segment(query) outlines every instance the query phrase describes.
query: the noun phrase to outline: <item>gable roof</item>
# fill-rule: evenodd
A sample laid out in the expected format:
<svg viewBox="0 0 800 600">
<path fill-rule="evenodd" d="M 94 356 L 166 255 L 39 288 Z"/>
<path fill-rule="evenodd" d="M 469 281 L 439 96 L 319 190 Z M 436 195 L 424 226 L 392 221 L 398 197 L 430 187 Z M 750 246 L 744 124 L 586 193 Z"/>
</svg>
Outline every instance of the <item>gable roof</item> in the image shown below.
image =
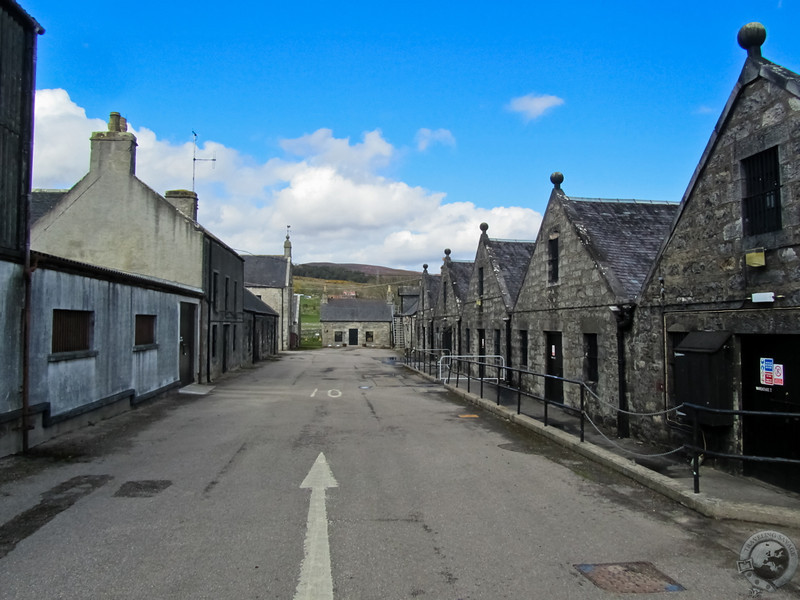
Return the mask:
<svg viewBox="0 0 800 600">
<path fill-rule="evenodd" d="M 443 270 L 448 270 L 450 274 L 452 289 L 455 296 L 459 301 L 463 301 L 469 289 L 469 284 L 474 268 L 474 261 L 452 261 L 448 257 L 443 266 Z"/>
<path fill-rule="evenodd" d="M 245 285 L 254 287 L 282 288 L 286 287 L 287 271 L 290 267 L 290 261 L 284 255 L 244 255 L 244 273 Z"/>
<path fill-rule="evenodd" d="M 800 75 L 768 60 L 761 56 L 761 46 L 766 38 L 766 31 L 761 23 L 749 23 L 740 29 L 737 38 L 739 44 L 748 54 L 739 77 L 731 92 L 684 193 L 669 235 L 665 237 L 659 250 L 658 257 L 663 253 L 672 234 L 685 208 L 687 201 L 693 194 L 715 150 L 720 137 L 732 116 L 740 96 L 748 86 L 760 79 L 765 80 L 800 99 Z M 646 283 L 653 279 L 658 260 L 655 260 L 646 278 Z"/>
<path fill-rule="evenodd" d="M 497 279 L 507 309 L 513 308 L 520 290 L 535 247 L 535 242 L 528 241 L 494 240 L 488 237 L 483 241 Z"/>
<path fill-rule="evenodd" d="M 601 269 L 614 294 L 624 301 L 631 301 L 637 298 L 665 238 L 670 230 L 679 208 L 679 203 L 627 200 L 612 200 L 577 198 L 567 197 L 563 192 L 557 196 L 587 250 Z"/>
<path fill-rule="evenodd" d="M 393 322 L 393 306 L 385 302 L 376 300 L 350 299 L 331 299 L 320 305 L 320 322 Z"/>
<path fill-rule="evenodd" d="M 428 273 L 427 268 L 425 264 L 422 276 L 422 291 L 420 302 L 423 311 L 429 311 L 433 309 L 438 302 L 442 281 L 441 275 Z"/>
<path fill-rule="evenodd" d="M 271 316 L 279 316 L 279 314 L 266 303 L 251 292 L 245 288 L 244 289 L 242 300 L 243 302 L 243 310 L 247 312 L 270 315 Z"/>
</svg>

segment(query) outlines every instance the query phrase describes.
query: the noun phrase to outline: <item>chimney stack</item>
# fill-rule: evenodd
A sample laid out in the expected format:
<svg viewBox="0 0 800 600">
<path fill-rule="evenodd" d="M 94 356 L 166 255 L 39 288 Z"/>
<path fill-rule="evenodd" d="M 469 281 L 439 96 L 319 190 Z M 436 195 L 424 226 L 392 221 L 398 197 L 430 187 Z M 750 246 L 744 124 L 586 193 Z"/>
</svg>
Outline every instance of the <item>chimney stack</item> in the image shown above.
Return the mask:
<svg viewBox="0 0 800 600">
<path fill-rule="evenodd" d="M 170 190 L 165 193 L 165 197 L 168 202 L 177 208 L 180 212 L 194 221 L 197 221 L 198 203 L 198 197 L 195 192 L 188 190 Z"/>
<path fill-rule="evenodd" d="M 98 174 L 114 173 L 130 176 L 135 174 L 136 138 L 133 134 L 127 132 L 127 121 L 117 112 L 111 112 L 108 124 L 108 131 L 94 132 L 90 138 L 91 142 L 90 172 Z"/>
</svg>

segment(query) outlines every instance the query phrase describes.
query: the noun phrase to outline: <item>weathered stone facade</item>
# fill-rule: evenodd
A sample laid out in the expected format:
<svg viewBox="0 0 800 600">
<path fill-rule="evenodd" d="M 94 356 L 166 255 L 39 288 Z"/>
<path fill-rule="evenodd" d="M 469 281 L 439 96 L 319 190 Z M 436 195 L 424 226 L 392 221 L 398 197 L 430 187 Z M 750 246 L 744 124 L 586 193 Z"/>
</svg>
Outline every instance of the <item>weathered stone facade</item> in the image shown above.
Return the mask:
<svg viewBox="0 0 800 600">
<path fill-rule="evenodd" d="M 391 324 L 386 322 L 356 321 L 346 322 L 322 323 L 322 344 L 326 347 L 345 347 L 349 345 L 377 348 L 388 348 L 392 347 L 391 336 Z M 351 330 L 356 330 L 357 336 L 355 344 L 350 343 L 349 335 Z"/>
<path fill-rule="evenodd" d="M 757 386 L 747 382 L 758 375 L 758 357 L 772 357 L 770 347 L 795 346 L 800 334 L 800 210 L 800 76 L 761 58 L 759 45 L 743 42 L 750 54 L 683 199 L 678 220 L 643 291 L 633 330 L 635 353 L 631 383 L 631 401 L 638 411 L 651 411 L 674 407 L 688 399 L 674 363 L 700 357 L 693 352 L 676 351 L 691 332 L 698 334 L 729 333 L 731 337 L 722 346 L 705 348 L 706 354 L 720 356 L 718 372 L 705 373 L 705 378 L 717 378 L 723 397 L 720 408 L 752 410 L 764 406 L 790 407 L 799 401 L 788 392 L 796 390 L 789 376 L 800 368 L 800 361 L 786 366 L 786 381 L 779 386 Z M 747 236 L 745 160 L 776 147 L 778 156 L 780 224 L 770 230 Z M 760 432 L 751 429 L 750 439 L 737 416 L 728 424 L 704 426 L 704 436 L 709 449 L 728 452 L 752 452 L 762 441 L 752 436 L 781 435 L 777 430 Z M 682 428 L 673 413 L 669 422 L 657 421 L 642 435 L 666 438 Z M 760 266 L 748 266 L 748 254 L 754 257 L 753 263 Z"/>
<path fill-rule="evenodd" d="M 320 315 L 322 342 L 323 346 L 334 347 L 354 346 L 392 348 L 393 307 L 391 303 L 372 300 L 350 299 L 326 299 L 320 306 Z"/>
<path fill-rule="evenodd" d="M 441 276 L 428 273 L 428 264 L 423 264 L 423 271 L 420 281 L 420 296 L 414 325 L 415 333 L 415 348 L 420 350 L 434 347 L 434 328 L 433 324 L 434 312 L 440 293 L 441 283 Z"/>
<path fill-rule="evenodd" d="M 511 317 L 522 281 L 533 251 L 534 243 L 521 241 L 500 241 L 490 239 L 487 233 L 489 226 L 483 222 L 474 264 L 463 303 L 461 323 L 462 330 L 470 330 L 471 350 L 468 354 L 490 357 L 484 361 L 492 365 L 507 365 L 520 364 L 518 352 L 514 358 L 512 339 Z M 497 377 L 497 372 L 490 368 L 489 377 Z M 505 372 L 502 377 L 509 378 L 509 373 Z"/>
<path fill-rule="evenodd" d="M 627 418 L 618 418 L 617 409 L 627 410 L 626 378 L 630 320 L 642 284 L 677 208 L 677 204 L 631 201 L 570 198 L 561 190 L 562 174 L 556 173 L 551 178 L 554 185 L 527 274 L 517 301 L 512 323 L 518 345 L 527 345 L 529 371 L 587 383 L 596 396 L 586 396 L 588 413 L 595 422 L 600 421 L 611 427 L 622 426 L 621 435 L 628 435 Z M 576 407 L 580 406 L 581 386 L 543 377 L 529 377 L 522 383 L 535 394 Z"/>
<path fill-rule="evenodd" d="M 451 354 L 459 355 L 471 353 L 472 344 L 468 334 L 462 323 L 463 306 L 474 264 L 468 261 L 454 261 L 450 258 L 451 250 L 445 248 L 445 255 L 441 269 L 441 281 L 438 292 L 438 297 L 433 303 L 432 325 L 433 329 L 433 351 L 447 351 Z"/>
</svg>

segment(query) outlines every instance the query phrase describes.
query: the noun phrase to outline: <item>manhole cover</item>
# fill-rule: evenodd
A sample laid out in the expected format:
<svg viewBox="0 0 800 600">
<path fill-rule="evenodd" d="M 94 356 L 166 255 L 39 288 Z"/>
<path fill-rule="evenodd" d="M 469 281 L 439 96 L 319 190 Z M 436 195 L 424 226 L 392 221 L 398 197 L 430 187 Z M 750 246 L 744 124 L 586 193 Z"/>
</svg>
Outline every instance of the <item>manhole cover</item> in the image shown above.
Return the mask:
<svg viewBox="0 0 800 600">
<path fill-rule="evenodd" d="M 604 590 L 617 593 L 651 593 L 685 591 L 684 587 L 662 573 L 649 562 L 631 562 L 627 563 L 585 564 L 574 565 L 578 570 L 598 587 Z"/>
<path fill-rule="evenodd" d="M 131 498 L 142 497 L 153 497 L 171 485 L 173 483 L 168 480 L 144 480 L 140 481 L 129 481 L 124 483 L 114 495 L 116 497 L 127 497 Z"/>
</svg>

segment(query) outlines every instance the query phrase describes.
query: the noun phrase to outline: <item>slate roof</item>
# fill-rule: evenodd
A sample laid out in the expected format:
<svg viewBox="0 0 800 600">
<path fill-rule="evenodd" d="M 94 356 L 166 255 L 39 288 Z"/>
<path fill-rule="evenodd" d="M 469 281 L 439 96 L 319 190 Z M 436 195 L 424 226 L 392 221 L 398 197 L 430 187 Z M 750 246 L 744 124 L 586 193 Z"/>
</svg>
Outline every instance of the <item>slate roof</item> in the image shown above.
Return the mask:
<svg viewBox="0 0 800 600">
<path fill-rule="evenodd" d="M 331 299 L 320 305 L 320 322 L 393 322 L 393 306 L 383 301 L 375 300 L 349 299 Z"/>
<path fill-rule="evenodd" d="M 425 285 L 423 286 L 426 291 L 427 296 L 424 300 L 424 309 L 429 310 L 433 309 L 438 301 L 439 295 L 441 289 L 442 281 L 441 275 L 434 275 L 426 272 L 422 275 L 425 280 Z"/>
<path fill-rule="evenodd" d="M 668 234 L 678 213 L 679 203 L 626 200 L 611 200 L 572 198 L 562 195 L 561 201 L 565 211 L 587 249 L 603 272 L 613 291 L 621 300 L 630 301 L 637 298 L 664 240 Z"/>
<path fill-rule="evenodd" d="M 286 274 L 290 264 L 286 257 L 282 255 L 244 255 L 244 273 L 245 285 L 252 287 L 281 288 L 286 287 Z"/>
<path fill-rule="evenodd" d="M 270 315 L 271 316 L 279 316 L 278 313 L 254 294 L 245 288 L 243 295 L 243 309 L 248 312 Z"/>
<path fill-rule="evenodd" d="M 535 242 L 528 241 L 495 240 L 489 239 L 484 243 L 502 293 L 505 304 L 508 309 L 512 309 L 515 304 L 531 259 L 535 246 Z"/>
<path fill-rule="evenodd" d="M 419 308 L 420 300 L 418 295 L 414 296 L 407 296 L 407 298 L 403 303 L 404 310 L 399 314 L 402 316 L 411 316 L 416 314 Z"/>
<path fill-rule="evenodd" d="M 420 298 L 420 287 L 402 286 L 398 288 L 398 294 L 400 297 L 401 306 L 402 310 L 399 314 L 402 316 L 410 316 L 416 314 L 419 308 Z"/>
<path fill-rule="evenodd" d="M 469 289 L 469 284 L 474 267 L 474 261 L 457 261 L 447 260 L 445 264 L 450 273 L 453 292 L 458 300 L 463 301 Z"/>
<path fill-rule="evenodd" d="M 59 201 L 67 194 L 69 190 L 34 189 L 31 194 L 31 215 L 30 222 L 32 226 L 47 213 L 54 208 Z"/>
</svg>

